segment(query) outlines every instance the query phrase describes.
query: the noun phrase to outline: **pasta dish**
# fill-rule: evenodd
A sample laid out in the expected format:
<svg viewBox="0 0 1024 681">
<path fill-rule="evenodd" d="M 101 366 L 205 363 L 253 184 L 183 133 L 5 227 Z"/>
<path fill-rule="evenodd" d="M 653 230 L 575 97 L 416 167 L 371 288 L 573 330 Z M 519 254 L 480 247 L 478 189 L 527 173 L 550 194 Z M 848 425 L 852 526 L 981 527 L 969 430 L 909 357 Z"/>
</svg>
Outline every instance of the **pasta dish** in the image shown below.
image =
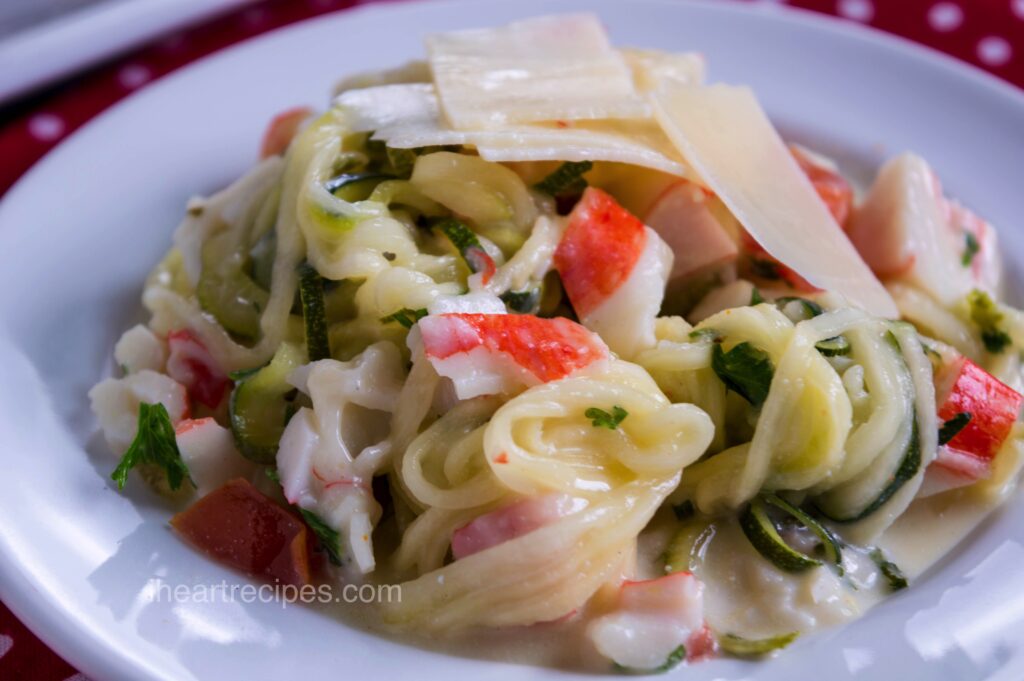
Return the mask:
<svg viewBox="0 0 1024 681">
<path fill-rule="evenodd" d="M 190 201 L 169 251 L 147 279 L 142 297 L 149 321 L 126 331 L 113 349 L 118 370 L 90 391 L 93 410 L 114 455 L 112 478 L 122 488 L 136 474 L 181 506 L 170 524 L 185 541 L 218 561 L 274 583 L 398 584 L 401 598 L 355 609 L 360 623 L 422 643 L 584 669 L 654 672 L 723 655 L 764 657 L 818 628 L 846 622 L 915 580 L 1012 493 L 1020 466 L 1023 314 L 1004 303 L 998 239 L 993 226 L 946 193 L 935 170 L 910 151 L 887 159 L 868 186 L 853 186 L 833 160 L 782 139 L 749 87 L 707 82 L 701 55 L 613 47 L 597 17 L 583 14 L 535 18 L 500 27 L 429 35 L 424 61 L 343 80 L 326 112 L 290 108 L 270 122 L 257 165 L 224 190 Z"/>
</svg>

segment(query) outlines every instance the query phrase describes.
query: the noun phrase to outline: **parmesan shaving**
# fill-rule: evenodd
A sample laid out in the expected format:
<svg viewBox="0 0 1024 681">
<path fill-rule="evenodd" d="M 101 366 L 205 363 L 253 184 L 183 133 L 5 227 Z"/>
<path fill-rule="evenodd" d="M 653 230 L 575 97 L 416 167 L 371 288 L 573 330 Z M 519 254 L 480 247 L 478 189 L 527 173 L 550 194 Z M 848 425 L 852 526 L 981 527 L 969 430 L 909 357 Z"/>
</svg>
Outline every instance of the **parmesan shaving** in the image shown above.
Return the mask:
<svg viewBox="0 0 1024 681">
<path fill-rule="evenodd" d="M 353 132 L 375 132 L 374 138 L 394 148 L 412 148 L 440 145 L 466 145 L 476 147 L 481 158 L 494 162 L 531 161 L 601 161 L 618 162 L 659 170 L 673 175 L 686 176 L 688 171 L 669 140 L 653 120 L 617 120 L 581 121 L 570 124 L 547 123 L 506 126 L 500 130 L 462 131 L 454 130 L 444 121 L 434 88 L 430 83 L 383 86 L 345 92 L 334 101 L 345 113 L 347 123 Z"/>
<path fill-rule="evenodd" d="M 592 14 L 572 14 L 537 18 L 513 23 L 503 27 L 452 32 L 428 36 L 427 43 L 430 64 L 446 116 L 453 127 L 460 130 L 489 128 L 542 121 L 649 117 L 649 106 L 637 95 L 630 70 L 620 54 L 613 49 L 599 20 Z"/>
<path fill-rule="evenodd" d="M 335 84 L 332 95 L 336 96 L 346 91 L 386 85 L 414 83 L 431 83 L 432 77 L 429 66 L 424 60 L 413 60 L 395 68 L 358 73 L 344 78 Z"/>
<path fill-rule="evenodd" d="M 644 93 L 658 89 L 664 81 L 675 82 L 685 85 L 702 85 L 705 77 L 705 61 L 702 55 L 694 52 L 680 53 L 673 53 L 656 50 L 648 50 L 632 48 L 624 48 L 620 53 L 632 71 L 635 86 L 639 92 Z"/>
<path fill-rule="evenodd" d="M 652 97 L 657 119 L 690 166 L 721 199 L 749 233 L 768 253 L 820 289 L 841 292 L 853 303 L 878 316 L 896 318 L 899 313 L 891 297 L 858 254 L 798 166 L 749 88 L 720 85 L 705 87 L 684 87 L 668 83 Z"/>
</svg>

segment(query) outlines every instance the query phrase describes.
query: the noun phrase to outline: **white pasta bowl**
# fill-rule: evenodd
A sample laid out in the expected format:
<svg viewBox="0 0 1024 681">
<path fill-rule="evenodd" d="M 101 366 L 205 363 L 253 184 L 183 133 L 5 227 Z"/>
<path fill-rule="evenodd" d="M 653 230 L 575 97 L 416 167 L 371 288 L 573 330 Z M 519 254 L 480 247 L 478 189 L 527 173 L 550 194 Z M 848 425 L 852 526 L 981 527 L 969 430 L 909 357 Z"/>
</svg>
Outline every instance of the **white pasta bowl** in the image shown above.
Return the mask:
<svg viewBox="0 0 1024 681">
<path fill-rule="evenodd" d="M 502 0 L 405 4 L 354 10 L 290 27 L 219 53 L 145 88 L 77 132 L 27 174 L 0 204 L 0 447 L 0 598 L 52 647 L 94 679 L 353 678 L 556 678 L 572 673 L 428 652 L 351 628 L 322 609 L 242 598 L 171 599 L 174 588 L 249 582 L 182 545 L 166 525 L 170 507 L 138 485 L 121 496 L 108 478 L 114 462 L 97 436 L 85 392 L 113 367 L 109 351 L 121 330 L 142 314 L 138 298 L 144 276 L 165 250 L 188 196 L 224 186 L 254 161 L 259 137 L 269 116 L 290 105 L 323 103 L 335 78 L 355 70 L 389 66 L 420 55 L 426 32 L 500 23 L 515 18 L 558 11 L 595 10 L 602 16 L 616 44 L 704 52 L 712 79 L 751 84 L 784 134 L 838 157 L 855 178 L 871 173 L 883 157 L 910 148 L 932 161 L 950 191 L 999 226 L 1010 269 L 1024 260 L 1024 232 L 1016 226 L 1024 209 L 1018 174 L 1024 155 L 1024 95 L 964 65 L 890 37 L 818 17 L 757 5 L 598 0 Z M 718 660 L 676 672 L 692 679 L 913 678 L 944 679 L 1024 679 L 1024 508 L 1018 495 L 915 584 L 853 624 L 806 637 L 777 659 L 764 662 Z"/>
</svg>

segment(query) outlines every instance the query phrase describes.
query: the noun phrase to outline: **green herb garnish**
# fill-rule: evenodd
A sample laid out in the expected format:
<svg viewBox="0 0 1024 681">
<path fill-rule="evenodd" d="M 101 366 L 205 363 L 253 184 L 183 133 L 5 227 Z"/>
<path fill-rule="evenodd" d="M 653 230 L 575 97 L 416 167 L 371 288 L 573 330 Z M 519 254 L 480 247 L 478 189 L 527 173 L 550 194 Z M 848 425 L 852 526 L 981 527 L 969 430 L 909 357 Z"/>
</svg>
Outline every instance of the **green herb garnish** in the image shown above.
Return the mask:
<svg viewBox="0 0 1024 681">
<path fill-rule="evenodd" d="M 969 232 L 965 232 L 965 248 L 961 261 L 964 268 L 969 267 L 980 250 L 980 245 L 975 236 Z"/>
<path fill-rule="evenodd" d="M 342 566 L 340 542 L 341 538 L 339 532 L 328 526 L 324 520 L 314 513 L 302 508 L 298 509 L 304 520 L 317 537 L 321 545 L 327 554 L 330 562 L 334 565 Z"/>
<path fill-rule="evenodd" d="M 938 445 L 944 445 L 948 443 L 961 431 L 968 425 L 972 418 L 972 414 L 965 412 L 959 412 L 951 418 L 945 421 L 939 429 L 938 440 Z"/>
<path fill-rule="evenodd" d="M 580 162 L 563 162 L 558 168 L 534 186 L 537 190 L 552 196 L 556 196 L 581 192 L 587 187 L 587 183 L 583 176 L 586 172 L 592 169 L 593 165 L 589 160 Z"/>
<path fill-rule="evenodd" d="M 519 314 L 535 314 L 539 309 L 541 298 L 541 290 L 539 287 L 520 291 L 509 291 L 501 295 L 500 298 L 506 305 L 509 311 Z"/>
<path fill-rule="evenodd" d="M 994 354 L 1001 353 L 1007 346 L 1011 345 L 1012 340 L 1008 333 L 1000 327 L 1004 317 L 998 306 L 987 293 L 976 289 L 967 295 L 967 299 L 971 320 L 979 329 L 982 341 L 987 351 Z"/>
<path fill-rule="evenodd" d="M 649 674 L 664 673 L 676 667 L 685 659 L 687 654 L 685 645 L 680 645 L 669 655 L 664 663 L 658 667 L 651 669 L 636 669 L 617 664 L 613 665 L 614 670 L 619 673 L 626 674 Z"/>
<path fill-rule="evenodd" d="M 757 287 L 754 287 L 751 293 L 751 297 L 749 305 L 754 306 L 765 302 L 765 299 L 762 295 Z"/>
<path fill-rule="evenodd" d="M 703 328 L 691 331 L 688 336 L 691 340 L 698 341 L 704 340 L 719 341 L 721 336 L 718 330 L 711 328 Z"/>
<path fill-rule="evenodd" d="M 613 430 L 617 429 L 620 423 L 628 416 L 628 412 L 622 407 L 615 405 L 610 413 L 602 409 L 595 407 L 588 408 L 584 413 L 585 418 L 591 419 L 593 427 L 605 427 Z"/>
<path fill-rule="evenodd" d="M 404 308 L 392 314 L 382 318 L 379 320 L 383 323 L 397 322 L 407 329 L 411 329 L 413 325 L 428 314 L 427 310 L 423 308 L 418 309 Z"/>
<path fill-rule="evenodd" d="M 904 589 L 908 586 L 908 580 L 899 567 L 894 563 L 886 558 L 884 552 L 879 548 L 875 548 L 870 552 L 869 556 L 876 564 L 887 581 L 891 591 L 896 591 Z"/>
<path fill-rule="evenodd" d="M 729 390 L 734 391 L 756 407 L 760 407 L 767 398 L 774 372 L 774 367 L 767 353 L 747 342 L 741 342 L 727 352 L 723 351 L 721 345 L 714 345 L 711 367 Z"/>
<path fill-rule="evenodd" d="M 151 464 L 164 469 L 170 490 L 179 490 L 184 479 L 190 477 L 188 469 L 182 458 L 176 442 L 175 432 L 166 408 L 161 403 L 151 404 L 143 403 L 139 405 L 137 434 L 110 477 L 118 484 L 119 491 L 124 488 L 130 470 L 139 464 Z"/>
</svg>

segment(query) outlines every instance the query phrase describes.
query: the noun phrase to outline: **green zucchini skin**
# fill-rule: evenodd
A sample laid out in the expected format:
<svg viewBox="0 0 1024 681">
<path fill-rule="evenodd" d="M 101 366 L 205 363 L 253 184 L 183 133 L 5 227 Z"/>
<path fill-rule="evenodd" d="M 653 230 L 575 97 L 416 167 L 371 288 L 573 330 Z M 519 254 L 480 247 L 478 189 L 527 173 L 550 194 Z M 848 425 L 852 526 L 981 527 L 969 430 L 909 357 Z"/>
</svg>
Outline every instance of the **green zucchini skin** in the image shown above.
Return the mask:
<svg viewBox="0 0 1024 681">
<path fill-rule="evenodd" d="M 350 202 L 354 202 L 366 199 L 372 192 L 375 186 L 385 180 L 395 179 L 394 175 L 375 172 L 366 172 L 364 173 L 343 173 L 325 182 L 324 187 L 327 191 L 341 199 Z"/>
<path fill-rule="evenodd" d="M 665 573 L 670 574 L 682 571 L 694 572 L 700 568 L 707 547 L 717 534 L 717 528 L 713 522 L 695 516 L 686 519 L 667 545 L 663 556 Z"/>
<path fill-rule="evenodd" d="M 879 510 L 886 503 L 909 481 L 920 471 L 923 461 L 920 437 L 920 426 L 917 416 L 917 401 L 915 396 L 911 401 L 911 430 L 910 437 L 894 471 L 872 500 L 861 508 L 837 509 L 835 503 L 830 503 L 827 494 L 814 501 L 818 514 L 836 523 L 848 524 L 863 520 Z M 903 349 L 893 330 L 885 332 L 885 339 L 897 353 L 902 353 Z M 900 357 L 901 362 L 906 366 L 906 358 Z M 893 326 L 905 323 L 896 321 Z"/>
<path fill-rule="evenodd" d="M 300 274 L 299 292 L 305 329 L 307 352 L 309 361 L 315 361 L 330 358 L 331 354 L 325 308 L 324 281 L 315 268 L 308 264 L 301 265 Z"/>
<path fill-rule="evenodd" d="M 583 176 L 593 168 L 593 163 L 589 161 L 581 161 L 579 162 L 565 162 L 534 186 L 535 189 L 553 197 L 569 193 L 581 193 L 587 187 L 587 183 Z"/>
<path fill-rule="evenodd" d="M 893 562 L 888 560 L 881 548 L 875 548 L 868 555 L 878 567 L 882 575 L 886 579 L 890 593 L 907 588 L 909 583 L 905 575 L 899 567 Z"/>
<path fill-rule="evenodd" d="M 245 271 L 248 256 L 232 249 L 227 232 L 210 238 L 202 247 L 201 256 L 202 267 L 196 289 L 196 295 L 201 308 L 213 316 L 224 329 L 242 339 L 253 340 L 259 336 L 262 313 L 269 299 L 269 293 L 258 285 Z"/>
<path fill-rule="evenodd" d="M 779 534 L 767 512 L 765 500 L 760 496 L 752 500 L 740 515 L 740 527 L 754 548 L 765 558 L 782 570 L 796 573 L 822 566 L 823 562 L 797 551 L 786 544 Z"/>
<path fill-rule="evenodd" d="M 920 446 L 919 429 L 917 421 L 915 416 L 912 428 L 911 437 L 900 464 L 891 479 L 876 498 L 860 512 L 849 515 L 843 515 L 831 513 L 819 503 L 816 509 L 825 517 L 837 523 L 853 523 L 864 519 L 873 514 L 895 495 L 898 490 L 918 473 L 922 463 L 922 454 Z"/>
<path fill-rule="evenodd" d="M 240 453 L 247 459 L 256 463 L 267 465 L 273 465 L 276 461 L 277 445 L 267 443 L 265 439 L 253 437 L 250 422 L 244 415 L 247 410 L 248 400 L 252 398 L 246 394 L 244 383 L 237 386 L 231 395 L 229 402 L 229 412 L 232 433 Z M 284 418 L 284 412 L 282 408 L 282 421 Z"/>
<path fill-rule="evenodd" d="M 244 457 L 259 464 L 270 465 L 275 463 L 279 440 L 296 407 L 287 397 L 294 389 L 286 381 L 287 374 L 294 368 L 305 362 L 304 352 L 298 347 L 287 343 L 282 345 L 268 365 L 239 376 L 229 400 L 229 422 L 236 445 Z"/>
<path fill-rule="evenodd" d="M 826 560 L 837 568 L 841 575 L 843 572 L 841 544 L 831 532 L 808 514 L 774 494 L 762 493 L 751 502 L 742 513 L 740 519 L 741 528 L 756 550 L 764 557 L 781 569 L 790 572 L 800 572 L 823 565 L 823 561 L 808 556 L 792 548 L 782 539 L 767 512 L 767 507 L 771 506 L 794 518 L 814 534 L 822 543 Z"/>
<path fill-rule="evenodd" d="M 784 311 L 786 307 L 789 303 L 796 302 L 800 304 L 801 308 L 801 312 L 798 319 L 793 321 L 802 321 L 814 318 L 824 313 L 824 309 L 817 303 L 811 300 L 805 298 L 790 296 L 775 298 L 774 303 L 780 311 Z"/>
<path fill-rule="evenodd" d="M 541 286 L 521 291 L 509 291 L 501 295 L 500 298 L 506 305 L 510 312 L 518 314 L 536 314 L 540 309 L 543 292 Z"/>
<path fill-rule="evenodd" d="M 851 350 L 850 342 L 842 335 L 823 340 L 815 344 L 815 348 L 825 357 L 829 357 L 844 356 L 850 354 Z"/>
<path fill-rule="evenodd" d="M 717 637 L 718 644 L 722 651 L 732 655 L 744 657 L 753 657 L 765 655 L 776 650 L 782 649 L 791 643 L 799 636 L 800 632 L 796 631 L 776 636 L 762 639 L 747 639 L 731 634 L 725 634 Z"/>
<path fill-rule="evenodd" d="M 800 522 L 816 536 L 822 543 L 826 560 L 837 567 L 841 575 L 843 571 L 842 562 L 842 545 L 833 533 L 804 511 L 794 506 L 775 494 L 764 494 L 763 498 L 766 503 L 786 513 Z"/>
<path fill-rule="evenodd" d="M 470 271 L 475 273 L 481 271 L 481 263 L 474 253 L 486 256 L 486 252 L 483 248 L 476 233 L 472 231 L 466 223 L 456 218 L 446 218 L 436 223 L 434 229 L 448 239 L 458 252 Z"/>
</svg>

